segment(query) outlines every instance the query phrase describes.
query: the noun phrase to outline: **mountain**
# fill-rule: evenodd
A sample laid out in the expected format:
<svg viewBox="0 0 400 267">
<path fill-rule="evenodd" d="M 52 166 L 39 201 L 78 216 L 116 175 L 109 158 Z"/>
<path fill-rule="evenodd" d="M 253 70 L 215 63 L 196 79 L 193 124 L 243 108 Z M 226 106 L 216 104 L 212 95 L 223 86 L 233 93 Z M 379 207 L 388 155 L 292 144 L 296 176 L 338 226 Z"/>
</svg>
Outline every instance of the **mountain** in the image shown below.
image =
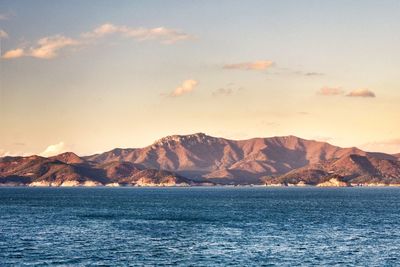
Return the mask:
<svg viewBox="0 0 400 267">
<path fill-rule="evenodd" d="M 22 157 L 8 157 L 0 158 L 0 184 L 7 185 L 51 186 L 91 186 L 108 185 L 112 186 L 121 185 L 152 186 L 179 186 L 196 185 L 197 183 L 174 173 L 167 171 L 147 169 L 140 165 L 129 162 L 112 162 L 99 164 L 87 161 L 73 153 L 69 152 L 58 155 L 54 157 L 46 158 L 38 156 Z"/>
<path fill-rule="evenodd" d="M 307 165 L 352 154 L 366 155 L 368 153 L 356 148 L 341 148 L 322 142 L 307 140 L 292 136 L 265 138 L 256 138 L 239 141 L 213 137 L 200 133 L 189 135 L 176 135 L 165 137 L 144 148 L 126 150 L 122 149 L 115 150 L 84 158 L 88 160 L 98 162 L 127 161 L 142 165 L 148 168 L 160 169 L 172 171 L 192 179 L 206 179 L 221 183 L 259 183 L 261 177 L 267 175 L 279 175 Z"/>
<path fill-rule="evenodd" d="M 335 178 L 341 181 L 357 185 L 362 184 L 372 184 L 376 185 L 381 184 L 400 184 L 400 162 L 392 159 L 386 159 L 379 157 L 378 158 L 367 154 L 366 156 L 352 154 L 339 158 L 321 162 L 316 164 L 310 164 L 304 167 L 292 171 L 286 174 L 268 179 L 267 178 L 266 183 L 275 184 L 294 184 L 303 183 L 313 185 L 326 182 L 331 179 Z"/>
<path fill-rule="evenodd" d="M 68 164 L 53 158 L 46 158 L 38 156 L 32 156 L 28 157 L 7 157 L 0 159 L 0 183 L 32 184 L 33 185 L 53 185 L 55 186 L 81 184 L 100 184 L 105 182 L 104 177 L 100 172 L 85 165 Z"/>
<path fill-rule="evenodd" d="M 74 181 L 78 184 L 98 184 L 173 185 L 200 184 L 207 182 L 222 184 L 304 184 L 317 185 L 322 183 L 326 185 L 351 183 L 356 184 L 374 183 L 389 184 L 400 184 L 400 154 L 394 155 L 382 153 L 366 152 L 355 147 L 343 148 L 327 143 L 290 136 L 263 138 L 254 138 L 246 140 L 232 140 L 209 136 L 203 133 L 187 135 L 174 135 L 165 137 L 144 148 L 118 148 L 99 154 L 83 157 L 70 152 L 47 158 L 37 156 L 27 157 L 8 157 L 0 159 L 0 182 L 7 177 L 13 181 L 40 182 L 61 185 L 65 182 Z"/>
<path fill-rule="evenodd" d="M 67 152 L 60 154 L 49 158 L 49 159 L 56 160 L 60 161 L 64 163 L 70 164 L 75 163 L 73 164 L 80 163 L 84 163 L 85 161 L 85 160 L 79 157 L 79 156 L 72 152 Z"/>
</svg>

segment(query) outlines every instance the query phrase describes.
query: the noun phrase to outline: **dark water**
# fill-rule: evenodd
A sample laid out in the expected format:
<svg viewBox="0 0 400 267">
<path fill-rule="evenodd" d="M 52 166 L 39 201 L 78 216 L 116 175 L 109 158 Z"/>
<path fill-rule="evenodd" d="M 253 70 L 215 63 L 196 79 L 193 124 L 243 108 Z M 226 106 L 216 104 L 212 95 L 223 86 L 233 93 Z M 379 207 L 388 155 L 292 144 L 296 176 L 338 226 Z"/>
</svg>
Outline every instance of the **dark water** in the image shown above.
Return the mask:
<svg viewBox="0 0 400 267">
<path fill-rule="evenodd" d="M 320 265 L 392 266 L 400 264 L 400 188 L 339 188 L 333 189 L 311 188 L 74 188 L 0 188 L 0 266 L 29 265 L 139 265 L 203 266 Z"/>
</svg>

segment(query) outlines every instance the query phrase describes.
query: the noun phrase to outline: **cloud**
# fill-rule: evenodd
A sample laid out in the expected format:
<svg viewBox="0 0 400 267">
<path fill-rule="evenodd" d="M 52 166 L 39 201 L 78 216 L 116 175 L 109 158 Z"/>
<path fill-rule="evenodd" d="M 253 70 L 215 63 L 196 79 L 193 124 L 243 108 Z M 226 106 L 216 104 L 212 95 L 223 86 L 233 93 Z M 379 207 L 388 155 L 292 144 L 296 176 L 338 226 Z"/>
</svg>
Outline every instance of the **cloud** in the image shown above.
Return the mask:
<svg viewBox="0 0 400 267">
<path fill-rule="evenodd" d="M 11 156 L 11 153 L 8 151 L 6 151 L 2 149 L 0 149 L 0 159 L 2 157 Z"/>
<path fill-rule="evenodd" d="M 306 72 L 298 70 L 293 70 L 286 68 L 278 68 L 283 72 L 274 73 L 277 74 L 284 74 L 286 73 L 295 75 L 311 77 L 314 76 L 322 76 L 326 74 L 319 72 Z"/>
<path fill-rule="evenodd" d="M 25 48 L 19 48 L 12 50 L 7 51 L 3 56 L 3 58 L 8 59 L 16 58 L 20 57 L 27 56 L 43 59 L 51 59 L 56 57 L 61 49 L 68 47 L 73 46 L 79 45 L 79 41 L 60 35 L 53 36 L 47 37 L 42 38 L 37 41 L 37 45 L 29 48 L 23 49 Z"/>
<path fill-rule="evenodd" d="M 322 136 L 313 136 L 311 139 L 322 142 L 330 142 L 334 139 L 332 137 Z"/>
<path fill-rule="evenodd" d="M 16 49 L 7 51 L 2 57 L 5 59 L 19 58 L 20 57 L 24 56 L 24 50 L 20 48 L 18 48 Z"/>
<path fill-rule="evenodd" d="M 42 38 L 36 43 L 39 44 L 35 47 L 30 49 L 29 55 L 33 57 L 45 59 L 48 59 L 56 57 L 59 50 L 70 46 L 75 46 L 79 44 L 79 41 L 60 35 L 55 36 Z"/>
<path fill-rule="evenodd" d="M 93 45 L 98 38 L 104 37 L 113 34 L 119 34 L 124 37 L 128 38 L 132 38 L 138 41 L 154 40 L 166 44 L 172 44 L 181 41 L 193 38 L 194 37 L 181 31 L 164 27 L 148 28 L 133 28 L 125 26 L 118 26 L 108 23 L 106 23 L 96 28 L 92 31 L 87 33 L 82 33 L 78 39 L 74 39 L 66 36 L 60 35 L 49 36 L 39 39 L 36 44 L 28 47 L 21 47 L 7 51 L 2 58 L 9 59 L 23 57 L 32 57 L 42 59 L 51 59 L 57 57 L 60 51 L 66 48 L 74 46 L 86 46 Z M 0 38 L 4 38 L 8 36 L 6 32 L 0 30 Z"/>
<path fill-rule="evenodd" d="M 0 30 L 0 39 L 4 38 L 8 38 L 8 33 L 1 29 Z"/>
<path fill-rule="evenodd" d="M 274 72 L 270 71 L 266 74 L 275 75 L 292 75 L 310 77 L 323 76 L 327 74 L 321 72 L 309 71 L 295 70 L 290 68 L 284 67 L 277 67 L 275 62 L 274 64 L 273 62 Z"/>
<path fill-rule="evenodd" d="M 235 91 L 231 88 L 220 88 L 212 92 L 212 95 L 215 96 L 221 95 L 228 96 L 232 95 L 234 92 Z"/>
<path fill-rule="evenodd" d="M 340 88 L 342 87 L 324 87 L 317 91 L 318 96 L 319 95 L 328 96 L 346 95 L 344 96 L 351 97 L 376 97 L 375 93 L 367 89 L 357 89 L 345 94 L 345 91 Z"/>
<path fill-rule="evenodd" d="M 318 95 L 329 96 L 341 95 L 345 92 L 339 87 L 324 87 L 317 91 L 317 93 Z"/>
<path fill-rule="evenodd" d="M 261 60 L 257 61 L 251 62 L 246 62 L 231 64 L 227 64 L 222 67 L 225 69 L 231 69 L 250 70 L 265 70 L 273 66 L 274 64 L 274 62 L 269 60 Z"/>
<path fill-rule="evenodd" d="M 315 72 L 307 72 L 303 74 L 306 76 L 323 76 L 324 74 L 325 73 Z"/>
<path fill-rule="evenodd" d="M 367 89 L 356 89 L 347 94 L 346 96 L 351 97 L 372 97 L 372 98 L 376 97 L 375 93 Z"/>
<path fill-rule="evenodd" d="M 11 15 L 12 14 L 1 13 L 0 16 L 0 20 L 6 20 L 10 19 Z"/>
<path fill-rule="evenodd" d="M 87 33 L 83 33 L 82 36 L 86 38 L 99 38 L 109 34 L 115 33 L 119 31 L 118 27 L 117 27 L 112 24 L 106 23 L 108 24 L 104 24 L 96 28 L 91 32 Z"/>
<path fill-rule="evenodd" d="M 360 145 L 360 149 L 361 148 L 367 151 L 376 151 L 394 154 L 396 153 L 400 153 L 400 138 L 396 138 L 398 139 L 392 139 L 380 141 L 371 142 Z"/>
<path fill-rule="evenodd" d="M 212 92 L 212 96 L 230 96 L 240 91 L 244 90 L 244 88 L 242 87 L 236 87 L 234 83 L 229 83 L 224 87 L 222 87 L 217 89 Z"/>
<path fill-rule="evenodd" d="M 183 83 L 172 92 L 169 96 L 174 97 L 178 97 L 188 93 L 192 92 L 199 83 L 198 81 L 192 79 L 188 79 L 188 80 L 183 81 Z"/>
<path fill-rule="evenodd" d="M 44 157 L 48 157 L 52 156 L 57 155 L 66 151 L 67 149 L 65 144 L 63 143 L 65 142 L 59 142 L 59 143 L 52 145 L 50 145 L 41 153 L 39 155 Z"/>
<path fill-rule="evenodd" d="M 0 149 L 0 159 L 1 157 L 5 157 L 9 156 L 11 157 L 24 156 L 28 156 L 33 154 L 29 152 L 13 152 L 7 151 L 3 149 Z"/>
<path fill-rule="evenodd" d="M 193 36 L 178 30 L 166 28 L 167 27 L 145 28 L 142 27 L 138 28 L 134 28 L 126 26 L 122 26 L 114 25 L 110 23 L 106 23 L 96 28 L 91 32 L 85 33 L 81 35 L 85 38 L 100 38 L 108 35 L 115 34 L 119 34 L 125 37 L 129 38 L 133 38 L 139 41 L 154 40 L 158 41 L 165 44 L 172 44 L 181 41 L 191 39 L 193 38 Z"/>
</svg>

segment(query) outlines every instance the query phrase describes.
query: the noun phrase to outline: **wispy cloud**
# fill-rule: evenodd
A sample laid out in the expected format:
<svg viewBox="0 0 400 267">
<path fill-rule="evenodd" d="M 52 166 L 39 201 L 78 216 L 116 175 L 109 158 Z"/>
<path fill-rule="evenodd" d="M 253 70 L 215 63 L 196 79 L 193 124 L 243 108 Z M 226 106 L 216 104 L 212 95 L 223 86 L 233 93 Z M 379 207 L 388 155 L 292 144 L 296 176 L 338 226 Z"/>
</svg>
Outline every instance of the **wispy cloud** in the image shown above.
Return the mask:
<svg viewBox="0 0 400 267">
<path fill-rule="evenodd" d="M 22 152 L 18 151 L 16 152 L 12 152 L 2 149 L 0 149 L 0 159 L 1 157 L 5 157 L 10 156 L 10 157 L 23 156 L 28 156 L 33 154 L 34 153 L 26 152 Z"/>
<path fill-rule="evenodd" d="M 8 151 L 6 151 L 2 149 L 0 149 L 0 158 L 3 157 L 9 156 L 12 154 Z"/>
<path fill-rule="evenodd" d="M 56 143 L 58 144 L 49 145 L 43 152 L 39 154 L 41 156 L 48 157 L 60 154 L 61 153 L 66 152 L 67 148 L 64 142 L 60 141 L 62 142 Z"/>
<path fill-rule="evenodd" d="M 30 49 L 29 54 L 30 56 L 38 58 L 48 59 L 56 57 L 59 50 L 64 48 L 67 47 L 79 45 L 79 41 L 60 35 L 55 36 L 42 38 L 37 42 L 37 46 Z"/>
<path fill-rule="evenodd" d="M 326 74 L 319 72 L 301 72 L 303 73 L 299 73 L 305 76 L 322 76 Z"/>
<path fill-rule="evenodd" d="M 351 97 L 372 97 L 372 98 L 376 97 L 375 93 L 367 89 L 357 89 L 348 93 L 346 96 Z"/>
<path fill-rule="evenodd" d="M 326 74 L 325 73 L 313 71 L 308 71 L 298 70 L 286 67 L 279 67 L 275 61 L 271 67 L 274 67 L 274 71 L 270 71 L 266 73 L 272 75 L 291 75 L 295 76 L 314 77 L 323 76 Z"/>
<path fill-rule="evenodd" d="M 132 38 L 139 41 L 154 40 L 158 41 L 165 44 L 172 44 L 177 42 L 194 38 L 193 36 L 181 31 L 164 27 L 148 28 L 141 27 L 137 28 L 132 27 L 115 25 L 110 23 L 106 23 L 96 28 L 92 31 L 87 33 L 82 34 L 82 38 L 100 38 L 108 35 L 115 34 L 119 34 L 123 36 L 123 37 Z"/>
<path fill-rule="evenodd" d="M 281 67 L 275 62 L 271 60 L 257 60 L 259 61 L 247 62 L 242 62 L 222 65 L 224 69 L 237 70 L 248 70 L 259 71 L 268 70 L 267 74 L 272 75 L 292 75 L 310 77 L 320 76 L 324 76 L 325 74 L 321 72 L 311 71 L 294 70 L 290 68 L 285 67 Z"/>
<path fill-rule="evenodd" d="M 233 94 L 234 92 L 235 91 L 231 88 L 221 88 L 214 90 L 212 93 L 213 96 L 223 95 L 224 96 L 229 96 Z"/>
<path fill-rule="evenodd" d="M 319 95 L 326 96 L 344 95 L 344 91 L 339 87 L 323 87 L 317 91 L 318 96 Z"/>
<path fill-rule="evenodd" d="M 60 34 L 39 39 L 34 45 L 28 46 L 23 46 L 7 51 L 2 58 L 9 59 L 23 57 L 25 56 L 43 59 L 51 59 L 57 57 L 62 49 L 74 46 L 86 46 L 93 45 L 97 39 L 108 36 L 112 34 L 119 34 L 124 37 L 133 39 L 140 41 L 154 40 L 166 44 L 172 44 L 181 41 L 193 38 L 193 36 L 178 30 L 166 28 L 167 27 L 147 28 L 133 28 L 126 26 L 118 26 L 108 23 L 100 26 L 89 32 L 80 34 L 80 37 L 75 39 Z M 8 36 L 7 32 L 1 31 L 0 34 L 0 38 L 4 38 Z"/>
<path fill-rule="evenodd" d="M 186 94 L 192 92 L 199 83 L 198 81 L 192 79 L 188 79 L 188 80 L 183 81 L 181 85 L 174 90 L 174 91 L 169 94 L 170 97 L 178 97 Z"/>
<path fill-rule="evenodd" d="M 73 46 L 77 46 L 81 43 L 77 40 L 76 40 L 60 35 L 54 35 L 56 36 L 45 37 L 38 40 L 36 45 L 28 48 L 19 48 L 7 51 L 3 56 L 3 58 L 8 59 L 16 58 L 26 56 L 43 59 L 48 59 L 55 58 L 59 53 L 62 49 Z"/>
<path fill-rule="evenodd" d="M 358 89 L 348 92 L 350 93 L 345 94 L 345 91 L 340 87 L 323 87 L 317 91 L 317 95 L 327 96 L 331 96 L 344 95 L 348 97 L 361 97 L 368 98 L 368 97 L 372 98 L 376 97 L 375 93 L 367 89 Z"/>
<path fill-rule="evenodd" d="M 0 20 L 6 20 L 10 19 L 11 15 L 10 13 L 0 13 Z"/>
<path fill-rule="evenodd" d="M 5 31 L 1 29 L 0 30 L 0 39 L 4 38 L 8 38 L 8 33 Z"/>
<path fill-rule="evenodd" d="M 360 149 L 361 148 L 367 151 L 371 151 L 375 152 L 375 151 L 395 154 L 396 153 L 400 153 L 400 138 L 396 138 L 398 139 L 391 139 L 371 142 L 360 145 Z"/>
<path fill-rule="evenodd" d="M 16 49 L 7 51 L 2 57 L 5 59 L 19 58 L 20 57 L 24 56 L 24 50 L 22 48 L 18 48 Z"/>
<path fill-rule="evenodd" d="M 230 69 L 249 70 L 255 70 L 259 71 L 261 70 L 265 70 L 273 66 L 274 64 L 274 62 L 269 60 L 257 60 L 259 61 L 249 62 L 244 62 L 231 64 L 227 64 L 222 67 L 225 69 Z"/>
<path fill-rule="evenodd" d="M 229 83 L 224 87 L 222 87 L 215 90 L 212 93 L 213 96 L 230 96 L 240 91 L 244 90 L 244 88 L 242 87 L 238 87 L 233 83 Z"/>
<path fill-rule="evenodd" d="M 311 139 L 322 142 L 330 142 L 334 139 L 332 137 L 324 136 L 320 136 L 319 135 L 311 137 Z"/>
</svg>

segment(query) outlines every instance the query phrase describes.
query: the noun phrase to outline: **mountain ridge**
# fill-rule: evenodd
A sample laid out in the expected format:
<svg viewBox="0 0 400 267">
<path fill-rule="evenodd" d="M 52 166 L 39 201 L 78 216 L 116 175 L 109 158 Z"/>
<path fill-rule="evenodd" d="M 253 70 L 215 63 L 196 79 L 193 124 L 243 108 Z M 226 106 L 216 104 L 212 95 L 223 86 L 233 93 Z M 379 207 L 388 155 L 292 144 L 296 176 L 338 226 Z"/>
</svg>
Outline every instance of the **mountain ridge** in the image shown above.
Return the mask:
<svg viewBox="0 0 400 267">
<path fill-rule="evenodd" d="M 230 176 L 234 176 L 241 180 L 245 178 L 256 180 L 263 175 L 278 175 L 306 165 L 335 157 L 340 157 L 346 154 L 363 154 L 367 153 L 356 148 L 340 148 L 327 143 L 290 136 L 263 138 L 254 138 L 243 140 L 231 140 L 209 136 L 202 133 L 187 135 L 175 135 L 164 137 L 145 147 L 132 150 L 127 150 L 115 156 L 113 150 L 101 154 L 94 157 L 89 156 L 84 158 L 98 162 L 118 160 L 123 160 L 141 164 L 149 168 L 163 169 L 176 172 L 192 178 L 222 178 Z"/>
<path fill-rule="evenodd" d="M 13 177 L 13 181 L 20 177 L 31 182 L 40 181 L 48 182 L 54 180 L 60 185 L 65 181 L 73 180 L 80 184 L 90 181 L 94 184 L 121 183 L 134 184 L 144 180 L 143 184 L 156 185 L 161 183 L 172 185 L 181 183 L 186 184 L 216 183 L 221 184 L 290 184 L 303 183 L 313 185 L 326 182 L 331 178 L 342 180 L 346 182 L 363 183 L 369 182 L 391 184 L 400 183 L 400 154 L 393 155 L 376 152 L 367 152 L 355 147 L 344 148 L 320 141 L 303 139 L 292 135 L 261 138 L 260 137 L 242 140 L 233 140 L 210 136 L 203 133 L 197 133 L 186 135 L 172 135 L 161 138 L 149 145 L 142 148 L 116 148 L 102 153 L 81 157 L 72 152 L 67 152 L 47 158 L 38 156 L 22 157 L 14 157 L 14 167 L 7 161 L 7 157 L 0 159 L 0 181 L 6 177 Z M 34 173 L 29 176 L 25 173 Z M 50 173 L 45 175 L 45 170 Z M 139 177 L 139 173 L 145 177 Z"/>
</svg>

